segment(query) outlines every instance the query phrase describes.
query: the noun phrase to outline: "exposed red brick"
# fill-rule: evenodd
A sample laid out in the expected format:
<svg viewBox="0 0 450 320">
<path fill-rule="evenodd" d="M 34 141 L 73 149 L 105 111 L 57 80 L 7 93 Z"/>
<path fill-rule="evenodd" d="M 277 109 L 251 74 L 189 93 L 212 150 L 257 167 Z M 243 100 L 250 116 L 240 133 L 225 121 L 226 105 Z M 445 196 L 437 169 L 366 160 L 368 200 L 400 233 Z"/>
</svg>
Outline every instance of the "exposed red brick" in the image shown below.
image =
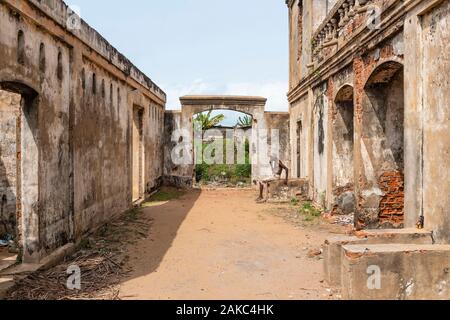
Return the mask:
<svg viewBox="0 0 450 320">
<path fill-rule="evenodd" d="M 396 171 L 382 173 L 384 174 L 379 178 L 379 185 L 381 189 L 385 194 L 380 203 L 380 211 L 379 216 L 381 224 L 386 223 L 390 223 L 394 226 L 398 226 L 403 224 L 404 220 L 404 177 L 403 173 Z"/>
</svg>

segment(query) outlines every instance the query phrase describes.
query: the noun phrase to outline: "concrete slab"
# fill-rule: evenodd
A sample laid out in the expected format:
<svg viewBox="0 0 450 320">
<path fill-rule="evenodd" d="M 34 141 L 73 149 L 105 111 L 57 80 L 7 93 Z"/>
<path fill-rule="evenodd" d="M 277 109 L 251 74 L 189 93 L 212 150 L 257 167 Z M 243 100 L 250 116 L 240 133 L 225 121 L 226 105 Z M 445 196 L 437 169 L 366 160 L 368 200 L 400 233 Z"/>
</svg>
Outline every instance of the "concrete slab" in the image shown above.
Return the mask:
<svg viewBox="0 0 450 320">
<path fill-rule="evenodd" d="M 17 260 L 17 254 L 11 253 L 8 252 L 8 250 L 4 248 L 0 248 L 0 272 L 16 264 Z"/>
<path fill-rule="evenodd" d="M 5 298 L 5 296 L 9 289 L 13 287 L 15 282 L 13 277 L 11 276 L 9 277 L 0 277 L 0 300 L 6 299 Z"/>
<path fill-rule="evenodd" d="M 353 244 L 366 243 L 368 239 L 363 239 L 353 236 L 337 236 L 331 238 L 327 240 L 323 248 L 324 266 L 325 281 L 331 286 L 341 286 L 341 270 L 342 266 L 341 259 L 342 245 Z"/>
<path fill-rule="evenodd" d="M 416 244 L 432 244 L 433 242 L 431 232 L 426 230 L 408 229 L 386 229 L 382 230 L 369 230 L 357 232 L 355 236 L 337 236 L 326 240 L 324 247 L 324 264 L 325 280 L 332 286 L 341 286 L 342 263 L 341 258 L 343 245 L 354 244 L 391 244 L 395 243 Z"/>
<path fill-rule="evenodd" d="M 357 300 L 375 299 L 388 300 L 418 300 L 427 299 L 446 300 L 450 299 L 450 245 L 406 244 L 360 244 L 356 245 L 343 245 L 342 250 L 342 294 L 344 299 Z"/>
<path fill-rule="evenodd" d="M 289 202 L 293 199 L 297 199 L 303 201 L 308 200 L 308 195 L 309 191 L 308 186 L 308 182 L 304 179 L 290 179 L 286 186 L 284 178 L 279 180 L 275 180 L 269 183 L 268 184 L 268 198 L 267 202 L 272 203 L 285 203 Z"/>
</svg>

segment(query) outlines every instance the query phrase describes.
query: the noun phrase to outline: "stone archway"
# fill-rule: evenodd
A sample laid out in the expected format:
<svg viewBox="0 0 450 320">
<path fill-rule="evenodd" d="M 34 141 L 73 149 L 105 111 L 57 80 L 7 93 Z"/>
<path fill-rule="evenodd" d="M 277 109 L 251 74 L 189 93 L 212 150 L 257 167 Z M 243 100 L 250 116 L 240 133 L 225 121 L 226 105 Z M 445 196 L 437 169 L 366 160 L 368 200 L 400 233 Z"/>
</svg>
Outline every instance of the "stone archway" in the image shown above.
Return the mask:
<svg viewBox="0 0 450 320">
<path fill-rule="evenodd" d="M 358 223 L 362 226 L 370 228 L 383 228 L 402 227 L 404 219 L 404 89 L 403 64 L 393 61 L 389 61 L 381 64 L 375 69 L 369 77 L 364 88 L 364 94 L 362 103 L 363 113 L 361 135 L 361 149 L 365 172 L 362 180 L 360 211 L 358 219 Z"/>
<path fill-rule="evenodd" d="M 271 176 L 270 166 L 261 161 L 261 150 L 258 142 L 258 133 L 261 140 L 261 133 L 268 129 L 265 116 L 265 106 L 267 99 L 260 97 L 228 96 L 185 96 L 180 98 L 182 106 L 179 128 L 183 133 L 183 137 L 181 137 L 179 142 L 183 142 L 185 146 L 183 150 L 185 159 L 190 163 L 181 166 L 179 173 L 187 179 L 192 179 L 195 167 L 194 160 L 194 142 L 193 119 L 194 115 L 207 111 L 214 110 L 228 110 L 240 112 L 250 115 L 253 119 L 253 124 L 250 147 L 250 156 L 252 160 L 252 180 L 257 180 Z"/>
</svg>

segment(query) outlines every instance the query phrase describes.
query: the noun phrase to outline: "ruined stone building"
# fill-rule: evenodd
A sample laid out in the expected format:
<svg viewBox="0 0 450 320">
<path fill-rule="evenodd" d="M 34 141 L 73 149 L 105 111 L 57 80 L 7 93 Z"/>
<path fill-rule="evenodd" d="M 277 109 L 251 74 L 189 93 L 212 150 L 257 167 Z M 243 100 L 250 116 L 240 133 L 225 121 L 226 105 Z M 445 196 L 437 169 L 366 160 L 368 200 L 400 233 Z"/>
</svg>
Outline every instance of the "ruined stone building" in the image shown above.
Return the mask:
<svg viewBox="0 0 450 320">
<path fill-rule="evenodd" d="M 196 114 L 211 110 L 235 110 L 251 116 L 253 121 L 250 147 L 253 180 L 274 176 L 267 158 L 274 153 L 288 166 L 303 195 L 332 214 L 354 213 L 359 236 L 330 240 L 325 251 L 325 271 L 328 282 L 344 287 L 344 298 L 394 298 L 449 297 L 449 269 L 450 239 L 449 206 L 450 120 L 450 0 L 288 0 L 290 44 L 289 112 L 266 112 L 266 98 L 234 96 L 181 96 L 181 111 L 165 111 L 166 94 L 60 0 L 0 0 L 0 234 L 10 234 L 19 245 L 21 261 L 36 263 L 79 240 L 150 194 L 163 183 L 178 186 L 191 186 L 195 175 L 193 118 Z M 367 267 L 374 265 L 389 271 L 383 290 L 371 291 L 366 287 Z M 268 149 L 262 149 L 261 136 L 268 144 Z"/>
<path fill-rule="evenodd" d="M 162 133 L 166 97 L 164 92 L 125 58 L 94 30 L 81 20 L 60 0 L 30 0 L 26 1 L 2 0 L 0 4 L 0 232 L 13 235 L 20 243 L 23 262 L 35 262 L 70 243 L 74 243 L 84 235 L 130 207 L 133 202 L 142 198 L 161 183 L 163 174 Z"/>
<path fill-rule="evenodd" d="M 417 236 L 416 223 L 424 219 L 424 228 L 432 233 L 427 243 L 450 244 L 449 188 L 450 140 L 449 76 L 450 72 L 450 0 L 288 0 L 290 35 L 290 84 L 288 96 L 290 107 L 291 162 L 294 176 L 308 180 L 311 198 L 319 205 L 335 214 L 355 212 L 357 229 L 375 229 L 404 228 L 403 233 L 411 232 L 411 238 L 398 240 L 403 243 L 413 243 Z M 374 264 L 388 258 L 387 250 L 392 253 L 405 252 L 404 247 L 371 248 L 379 253 L 378 260 L 371 260 Z M 390 266 L 392 272 L 406 276 L 412 270 L 396 269 L 395 265 L 412 263 L 402 256 L 395 256 L 397 263 Z M 448 276 L 434 274 L 421 283 L 427 286 L 444 281 L 444 287 L 448 285 Z M 386 244 L 397 241 L 398 232 L 391 230 L 384 233 Z M 336 270 L 340 270 L 340 252 L 330 262 Z M 422 261 L 431 271 L 434 260 Z M 351 285 L 347 282 L 348 293 L 351 298 Z M 356 275 L 350 282 L 357 283 Z M 396 284 L 400 279 L 390 279 Z M 361 248 L 353 248 L 359 254 Z M 366 297 L 377 297 L 367 293 Z"/>
</svg>

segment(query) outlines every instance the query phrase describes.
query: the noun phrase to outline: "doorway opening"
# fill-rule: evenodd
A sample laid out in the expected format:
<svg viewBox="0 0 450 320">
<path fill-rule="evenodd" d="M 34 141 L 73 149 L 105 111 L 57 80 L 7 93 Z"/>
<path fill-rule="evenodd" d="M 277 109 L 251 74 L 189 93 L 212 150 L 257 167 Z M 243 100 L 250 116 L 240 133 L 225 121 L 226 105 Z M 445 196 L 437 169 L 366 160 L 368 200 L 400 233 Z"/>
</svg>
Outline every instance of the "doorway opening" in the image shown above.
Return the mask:
<svg viewBox="0 0 450 320">
<path fill-rule="evenodd" d="M 132 137 L 132 198 L 133 202 L 143 199 L 144 195 L 145 188 L 144 183 L 144 161 L 143 130 L 143 119 L 144 109 L 138 106 L 133 106 Z"/>
<path fill-rule="evenodd" d="M 251 187 L 252 170 L 250 150 L 253 122 L 253 116 L 241 112 L 230 110 L 210 110 L 193 115 L 194 138 L 195 182 L 197 186 L 245 187 Z"/>
<path fill-rule="evenodd" d="M 363 132 L 363 148 L 368 155 L 370 163 L 365 166 L 371 168 L 368 175 L 366 171 L 367 188 L 378 188 L 381 192 L 381 197 L 377 208 L 367 208 L 372 211 L 371 221 L 364 221 L 373 227 L 390 228 L 403 227 L 404 217 L 404 77 L 403 66 L 399 63 L 391 61 L 382 64 L 374 70 L 365 87 L 367 98 L 364 103 Z"/>
<path fill-rule="evenodd" d="M 349 85 L 344 85 L 338 92 L 334 101 L 336 110 L 333 121 L 333 150 L 332 154 L 333 158 L 333 194 L 335 201 L 334 213 L 348 215 L 353 215 L 356 210 L 356 198 L 354 194 L 354 98 L 353 87 Z"/>
<path fill-rule="evenodd" d="M 38 178 L 38 141 L 37 137 L 38 117 L 38 111 L 35 104 L 37 95 L 35 91 L 22 84 L 3 82 L 0 85 L 0 269 L 7 268 L 18 260 L 26 262 L 37 262 L 40 257 L 39 224 L 38 201 L 39 197 Z"/>
<path fill-rule="evenodd" d="M 17 213 L 18 209 L 18 192 L 19 188 L 18 171 L 21 167 L 18 163 L 20 142 L 18 141 L 20 134 L 21 95 L 16 93 L 0 90 L 0 130 L 1 134 L 0 139 L 0 269 L 8 266 L 11 262 L 15 262 L 17 255 L 18 217 Z"/>
</svg>

